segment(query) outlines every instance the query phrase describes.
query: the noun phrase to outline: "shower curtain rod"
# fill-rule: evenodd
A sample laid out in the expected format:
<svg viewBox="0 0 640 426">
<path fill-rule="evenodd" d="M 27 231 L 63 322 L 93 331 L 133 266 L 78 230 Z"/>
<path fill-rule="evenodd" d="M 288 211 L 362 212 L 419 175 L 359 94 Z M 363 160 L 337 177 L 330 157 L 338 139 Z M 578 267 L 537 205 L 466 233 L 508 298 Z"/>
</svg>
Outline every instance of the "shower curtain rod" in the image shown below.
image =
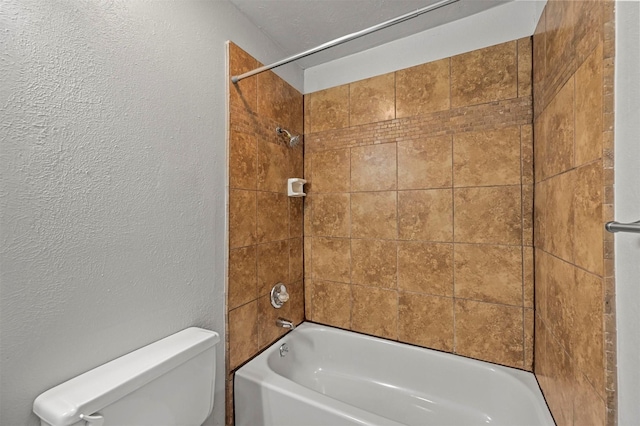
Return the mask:
<svg viewBox="0 0 640 426">
<path fill-rule="evenodd" d="M 232 76 L 231 81 L 235 84 L 241 80 L 263 72 L 289 63 L 332 47 L 336 46 L 355 39 L 396 24 L 413 18 L 439 8 L 460 0 L 441 0 L 441 1 L 405 14 L 370 27 L 338 38 L 313 48 L 291 56 L 276 62 L 269 65 L 263 66 L 256 69 L 237 76 Z"/>
</svg>

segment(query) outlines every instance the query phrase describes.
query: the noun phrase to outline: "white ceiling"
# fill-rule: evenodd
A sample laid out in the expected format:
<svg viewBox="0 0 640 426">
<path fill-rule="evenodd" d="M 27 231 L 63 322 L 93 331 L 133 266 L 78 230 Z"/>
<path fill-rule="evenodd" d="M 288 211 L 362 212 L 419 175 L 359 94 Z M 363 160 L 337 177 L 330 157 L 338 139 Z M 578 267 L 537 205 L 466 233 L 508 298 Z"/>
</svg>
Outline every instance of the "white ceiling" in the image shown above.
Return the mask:
<svg viewBox="0 0 640 426">
<path fill-rule="evenodd" d="M 439 0 L 229 0 L 252 22 L 270 37 L 288 56 L 310 49 L 333 39 L 352 33 L 431 4 L 437 3 Z M 454 3 L 388 28 L 299 60 L 297 64 L 304 69 L 358 52 L 450 22 L 454 21 L 490 8 L 514 0 L 460 0 Z"/>
</svg>

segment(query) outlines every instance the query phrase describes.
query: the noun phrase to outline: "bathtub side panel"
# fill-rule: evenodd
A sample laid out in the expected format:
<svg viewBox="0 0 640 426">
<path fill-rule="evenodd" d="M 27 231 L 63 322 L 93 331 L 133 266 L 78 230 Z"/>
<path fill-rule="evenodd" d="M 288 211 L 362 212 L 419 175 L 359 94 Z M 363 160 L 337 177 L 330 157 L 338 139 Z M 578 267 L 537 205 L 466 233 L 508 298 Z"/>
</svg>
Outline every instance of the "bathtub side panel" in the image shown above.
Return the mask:
<svg viewBox="0 0 640 426">
<path fill-rule="evenodd" d="M 329 425 L 336 426 L 403 426 L 402 424 L 333 400 L 320 394 L 310 395 L 308 391 L 293 384 L 289 388 L 276 378 L 275 383 L 257 382 L 237 372 L 235 379 L 234 387 L 235 393 L 235 426 L 242 426 L 325 426 Z"/>
</svg>

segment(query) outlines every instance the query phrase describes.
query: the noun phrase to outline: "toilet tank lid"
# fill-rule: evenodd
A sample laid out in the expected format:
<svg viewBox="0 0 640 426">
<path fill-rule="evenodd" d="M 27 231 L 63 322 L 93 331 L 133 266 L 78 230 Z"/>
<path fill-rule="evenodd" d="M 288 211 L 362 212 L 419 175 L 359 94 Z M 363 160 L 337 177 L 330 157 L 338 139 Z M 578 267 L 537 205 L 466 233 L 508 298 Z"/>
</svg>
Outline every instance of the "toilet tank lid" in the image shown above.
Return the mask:
<svg viewBox="0 0 640 426">
<path fill-rule="evenodd" d="M 69 380 L 39 395 L 34 402 L 33 412 L 51 425 L 60 426 L 70 425 L 81 420 L 80 415 L 91 415 L 187 361 L 217 344 L 221 339 L 216 332 L 194 327 L 179 332 L 134 351 Z"/>
</svg>

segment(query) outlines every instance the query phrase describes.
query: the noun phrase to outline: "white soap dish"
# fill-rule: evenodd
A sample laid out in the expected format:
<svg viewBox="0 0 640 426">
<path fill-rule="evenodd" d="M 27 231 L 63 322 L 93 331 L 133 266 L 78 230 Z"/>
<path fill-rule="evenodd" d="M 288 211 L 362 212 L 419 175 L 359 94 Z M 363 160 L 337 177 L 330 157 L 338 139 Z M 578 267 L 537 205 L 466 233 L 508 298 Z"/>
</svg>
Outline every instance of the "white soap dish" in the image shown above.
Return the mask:
<svg viewBox="0 0 640 426">
<path fill-rule="evenodd" d="M 304 191 L 304 185 L 307 181 L 301 178 L 289 178 L 287 188 L 288 186 L 288 197 L 302 197 L 307 195 Z"/>
</svg>

